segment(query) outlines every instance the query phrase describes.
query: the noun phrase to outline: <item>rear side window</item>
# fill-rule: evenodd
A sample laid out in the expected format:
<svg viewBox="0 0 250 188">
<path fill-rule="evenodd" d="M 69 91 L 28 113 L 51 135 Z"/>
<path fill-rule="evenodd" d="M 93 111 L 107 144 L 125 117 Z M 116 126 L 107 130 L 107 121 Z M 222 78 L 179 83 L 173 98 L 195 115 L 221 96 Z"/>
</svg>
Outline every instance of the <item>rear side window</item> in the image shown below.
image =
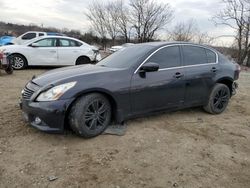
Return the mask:
<svg viewBox="0 0 250 188">
<path fill-rule="evenodd" d="M 59 46 L 62 47 L 77 47 L 83 45 L 79 42 L 74 40 L 66 39 L 59 39 Z"/>
<path fill-rule="evenodd" d="M 66 39 L 59 39 L 59 43 L 60 45 L 58 46 L 65 47 L 69 47 L 70 45 L 70 41 Z"/>
<path fill-rule="evenodd" d="M 147 62 L 151 62 L 158 63 L 160 69 L 166 68 L 177 67 L 181 65 L 180 51 L 178 46 L 172 46 L 170 47 L 166 47 L 158 51 L 147 60 Z"/>
<path fill-rule="evenodd" d="M 32 39 L 36 37 L 36 33 L 29 33 L 25 34 L 23 37 L 22 35 L 22 40 L 28 40 Z"/>
<path fill-rule="evenodd" d="M 194 46 L 190 46 L 186 45 L 187 46 L 182 46 L 184 58 L 184 61 L 185 65 L 194 65 L 203 64 L 207 63 L 207 57 L 206 52 L 204 48 Z"/>
<path fill-rule="evenodd" d="M 39 33 L 39 36 L 44 36 L 44 33 Z"/>
<path fill-rule="evenodd" d="M 207 62 L 210 63 L 215 63 L 216 61 L 216 54 L 212 51 L 208 49 L 204 50 L 206 51 L 207 58 Z"/>
</svg>

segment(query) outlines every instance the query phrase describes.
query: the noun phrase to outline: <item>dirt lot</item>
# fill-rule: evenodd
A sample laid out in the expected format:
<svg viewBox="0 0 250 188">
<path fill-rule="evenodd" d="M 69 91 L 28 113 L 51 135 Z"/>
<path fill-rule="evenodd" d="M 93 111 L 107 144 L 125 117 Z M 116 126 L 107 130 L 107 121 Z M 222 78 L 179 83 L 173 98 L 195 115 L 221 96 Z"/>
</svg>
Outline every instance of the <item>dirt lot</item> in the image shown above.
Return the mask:
<svg viewBox="0 0 250 188">
<path fill-rule="evenodd" d="M 22 121 L 21 112 L 17 105 L 21 90 L 25 84 L 34 74 L 38 75 L 47 70 L 35 69 L 14 72 L 11 76 L 4 75 L 0 76 L 0 183 L 0 187 L 96 187 L 123 188 L 146 187 L 151 188 L 184 187 L 194 188 L 199 187 L 236 187 L 250 187 L 250 73 L 242 72 L 239 82 L 240 87 L 237 95 L 233 97 L 225 113 L 218 115 L 209 115 L 198 108 L 163 114 L 129 121 L 126 136 L 120 136 L 102 135 L 92 139 L 83 139 L 71 133 L 63 135 L 48 134 L 35 130 Z M 53 176 L 58 179 L 49 181 Z"/>
</svg>

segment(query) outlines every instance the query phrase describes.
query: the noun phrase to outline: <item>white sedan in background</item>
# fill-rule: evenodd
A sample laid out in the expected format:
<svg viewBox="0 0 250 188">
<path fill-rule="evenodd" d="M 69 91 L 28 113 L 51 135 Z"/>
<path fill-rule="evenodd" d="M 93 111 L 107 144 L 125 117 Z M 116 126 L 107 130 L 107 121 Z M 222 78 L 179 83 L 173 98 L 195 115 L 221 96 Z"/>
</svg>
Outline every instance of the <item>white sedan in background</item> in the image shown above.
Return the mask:
<svg viewBox="0 0 250 188">
<path fill-rule="evenodd" d="M 77 39 L 63 36 L 46 36 L 42 37 L 36 38 L 25 43 L 21 45 L 16 45 L 4 46 L 0 48 L 0 52 L 5 53 L 11 54 L 13 58 L 13 68 L 18 70 L 19 69 L 23 69 L 29 66 L 66 66 L 73 65 L 88 64 L 92 62 L 100 61 L 101 57 L 97 48 Z"/>
</svg>

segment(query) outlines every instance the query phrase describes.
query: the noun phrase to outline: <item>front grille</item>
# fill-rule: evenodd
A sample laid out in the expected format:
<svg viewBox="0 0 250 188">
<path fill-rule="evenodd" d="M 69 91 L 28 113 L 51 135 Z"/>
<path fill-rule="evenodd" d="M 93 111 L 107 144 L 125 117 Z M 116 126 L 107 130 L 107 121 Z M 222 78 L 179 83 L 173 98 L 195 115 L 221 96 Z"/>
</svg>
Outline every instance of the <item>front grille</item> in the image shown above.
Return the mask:
<svg viewBox="0 0 250 188">
<path fill-rule="evenodd" d="M 39 86 L 31 82 L 29 82 L 25 87 L 22 92 L 22 98 L 26 100 L 29 100 L 31 98 L 35 91 L 37 91 L 39 88 Z"/>
</svg>

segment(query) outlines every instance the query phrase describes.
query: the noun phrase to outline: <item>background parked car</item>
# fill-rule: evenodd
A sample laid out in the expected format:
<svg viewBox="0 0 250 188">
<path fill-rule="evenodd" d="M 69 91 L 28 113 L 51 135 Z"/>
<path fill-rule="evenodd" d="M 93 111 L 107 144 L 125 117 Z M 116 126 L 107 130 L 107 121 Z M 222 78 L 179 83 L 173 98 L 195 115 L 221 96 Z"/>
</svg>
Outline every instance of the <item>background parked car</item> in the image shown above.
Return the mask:
<svg viewBox="0 0 250 188">
<path fill-rule="evenodd" d="M 47 36 L 43 37 L 36 38 L 22 45 L 12 45 L 0 47 L 0 51 L 11 54 L 14 60 L 13 63 L 13 69 L 23 69 L 30 65 L 34 66 L 38 65 L 51 66 L 64 66 L 73 65 L 86 64 L 97 61 L 101 60 L 101 56 L 98 49 L 84 42 L 77 39 L 63 36 Z"/>
<path fill-rule="evenodd" d="M 125 44 L 118 46 L 113 46 L 108 50 L 112 53 L 115 52 L 121 49 L 135 44 L 131 43 L 125 43 Z"/>
<path fill-rule="evenodd" d="M 16 44 L 22 44 L 32 39 L 43 36 L 64 36 L 64 34 L 53 32 L 48 32 L 34 31 L 31 31 L 27 32 L 23 34 L 18 37 L 13 39 L 11 42 L 11 43 Z"/>
<path fill-rule="evenodd" d="M 5 35 L 5 36 L 0 37 L 0 46 L 9 45 L 13 44 L 12 41 L 16 38 L 12 36 Z"/>
</svg>

